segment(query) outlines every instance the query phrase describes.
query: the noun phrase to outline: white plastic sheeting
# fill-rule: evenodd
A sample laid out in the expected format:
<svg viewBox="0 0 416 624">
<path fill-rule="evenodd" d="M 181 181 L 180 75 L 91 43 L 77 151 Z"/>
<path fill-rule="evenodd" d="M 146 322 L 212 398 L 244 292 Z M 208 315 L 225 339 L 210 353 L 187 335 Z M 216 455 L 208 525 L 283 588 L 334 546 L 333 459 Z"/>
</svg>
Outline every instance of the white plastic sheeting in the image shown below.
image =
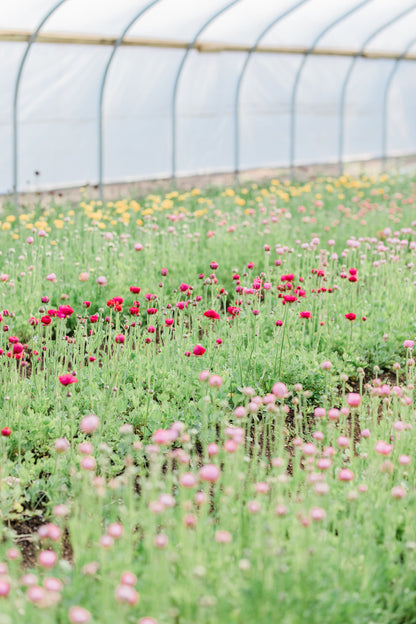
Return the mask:
<svg viewBox="0 0 416 624">
<path fill-rule="evenodd" d="M 388 91 L 387 114 L 383 120 L 383 96 L 395 59 L 342 56 L 344 50 L 359 54 L 367 40 L 364 52 L 416 53 L 416 0 L 304 0 L 237 0 L 157 0 L 129 29 L 126 36 L 191 43 L 197 33 L 216 13 L 220 14 L 201 32 L 198 42 L 244 46 L 247 50 L 214 52 L 190 50 L 178 83 L 175 120 L 173 116 L 173 87 L 187 48 L 119 46 L 108 73 L 103 99 L 103 182 L 118 182 L 172 176 L 172 150 L 176 153 L 176 175 L 229 171 L 262 167 L 289 165 L 292 136 L 290 130 L 292 115 L 296 115 L 295 164 L 335 162 L 339 159 L 340 126 L 344 127 L 343 161 L 382 156 L 384 129 L 388 155 L 416 153 L 416 61 L 400 60 Z M 29 43 L 0 37 L 0 193 L 11 192 L 16 178 L 18 191 L 99 183 L 99 94 L 105 70 L 113 49 L 112 44 L 100 45 L 34 42 L 24 62 L 17 102 L 17 162 L 13 165 L 13 103 L 19 66 Z M 43 24 L 40 34 L 99 35 L 117 39 L 137 14 L 151 4 L 149 0 L 66 0 Z M 0 35 L 12 30 L 33 33 L 58 0 L 0 0 Z M 338 50 L 340 55 L 308 55 L 298 87 L 295 107 L 291 108 L 291 95 L 303 55 L 249 50 L 265 31 L 259 45 L 308 49 L 326 28 L 316 48 Z M 352 62 L 354 67 L 345 93 L 345 120 L 340 119 L 342 88 Z M 240 98 L 236 97 L 239 78 L 249 53 L 250 57 L 241 85 Z M 268 26 L 286 12 L 286 16 L 268 30 Z"/>
</svg>

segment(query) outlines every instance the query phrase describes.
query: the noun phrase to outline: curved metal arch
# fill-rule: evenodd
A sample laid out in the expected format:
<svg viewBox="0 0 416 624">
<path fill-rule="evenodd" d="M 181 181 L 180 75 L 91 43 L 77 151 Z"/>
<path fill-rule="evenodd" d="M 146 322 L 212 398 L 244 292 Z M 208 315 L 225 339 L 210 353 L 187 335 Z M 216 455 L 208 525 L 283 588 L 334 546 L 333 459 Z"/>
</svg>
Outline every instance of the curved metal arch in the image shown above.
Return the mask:
<svg viewBox="0 0 416 624">
<path fill-rule="evenodd" d="M 343 174 L 343 158 L 345 123 L 345 107 L 347 90 L 352 73 L 358 58 L 362 56 L 367 46 L 378 34 L 398 21 L 408 14 L 416 9 L 416 3 L 413 3 L 413 5 L 409 7 L 377 28 L 365 41 L 359 50 L 354 56 L 348 69 L 342 85 L 339 112 L 339 138 L 338 161 L 339 173 Z"/>
<path fill-rule="evenodd" d="M 291 178 L 294 178 L 294 170 L 296 134 L 296 100 L 301 77 L 308 58 L 313 52 L 322 38 L 333 28 L 353 14 L 355 12 L 374 0 L 364 0 L 354 7 L 341 15 L 325 27 L 316 37 L 313 41 L 310 47 L 305 53 L 296 74 L 291 96 L 290 107 L 290 154 L 289 159 Z"/>
<path fill-rule="evenodd" d="M 266 35 L 275 25 L 309 0 L 301 0 L 273 19 L 261 32 L 248 52 L 238 79 L 236 89 L 234 103 L 234 173 L 237 178 L 239 171 L 240 133 L 240 99 L 242 83 L 250 60 L 252 55 L 256 50 L 262 40 Z"/>
<path fill-rule="evenodd" d="M 394 78 L 399 67 L 400 61 L 402 61 L 411 48 L 416 44 L 416 37 L 411 40 L 411 41 L 406 47 L 404 51 L 395 61 L 386 82 L 382 102 L 382 154 L 383 170 L 385 167 L 387 156 L 387 136 L 388 114 L 387 108 L 389 92 Z"/>
<path fill-rule="evenodd" d="M 171 137 L 172 141 L 172 153 L 171 157 L 172 171 L 172 178 L 175 179 L 176 175 L 176 165 L 177 129 L 177 97 L 179 82 L 187 59 L 190 52 L 195 46 L 199 37 L 209 25 L 240 0 L 233 0 L 213 14 L 199 29 L 187 47 L 180 64 L 175 78 L 172 95 L 172 106 L 171 110 L 172 120 L 172 133 Z"/>
<path fill-rule="evenodd" d="M 161 0 L 152 0 L 139 11 L 128 23 L 123 30 L 121 34 L 115 42 L 111 53 L 106 65 L 101 82 L 99 94 L 98 119 L 98 180 L 100 199 L 103 200 L 103 105 L 105 88 L 108 75 L 111 66 L 115 55 L 118 49 L 121 45 L 127 33 L 130 29 L 140 18 L 144 14 Z"/>
<path fill-rule="evenodd" d="M 20 63 L 16 77 L 13 100 L 13 141 L 12 148 L 13 178 L 13 192 L 15 205 L 17 204 L 18 196 L 18 122 L 17 113 L 19 93 L 22 75 L 25 64 L 30 50 L 37 37 L 37 36 L 44 25 L 60 6 L 68 0 L 60 0 L 47 12 L 31 35 L 29 39 Z"/>
</svg>

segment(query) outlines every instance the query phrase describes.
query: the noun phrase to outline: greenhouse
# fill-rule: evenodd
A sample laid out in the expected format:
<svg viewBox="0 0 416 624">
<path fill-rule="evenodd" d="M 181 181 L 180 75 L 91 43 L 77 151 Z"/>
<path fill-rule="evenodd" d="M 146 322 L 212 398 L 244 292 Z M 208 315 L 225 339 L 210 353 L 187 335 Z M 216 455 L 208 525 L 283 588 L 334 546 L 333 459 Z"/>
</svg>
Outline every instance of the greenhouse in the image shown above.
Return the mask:
<svg viewBox="0 0 416 624">
<path fill-rule="evenodd" d="M 416 624 L 416 75 L 416 0 L 0 0 L 0 605 L 1 624 Z"/>
<path fill-rule="evenodd" d="M 0 25 L 0 55 L 2 70 L 0 133 L 1 144 L 0 193 L 112 183 L 200 174 L 283 167 L 321 163 L 337 163 L 341 172 L 344 162 L 413 154 L 416 147 L 415 95 L 416 5 L 410 0 L 337 0 L 272 1 L 268 0 L 117 0 L 18 0 L 3 2 Z"/>
</svg>

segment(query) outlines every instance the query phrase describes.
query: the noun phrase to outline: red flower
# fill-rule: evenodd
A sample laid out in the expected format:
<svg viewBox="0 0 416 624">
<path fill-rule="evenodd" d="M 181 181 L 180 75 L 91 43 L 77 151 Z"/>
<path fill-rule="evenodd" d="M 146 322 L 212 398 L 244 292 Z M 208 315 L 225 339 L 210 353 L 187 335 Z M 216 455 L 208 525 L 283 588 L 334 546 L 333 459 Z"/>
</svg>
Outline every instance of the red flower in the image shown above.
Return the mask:
<svg viewBox="0 0 416 624">
<path fill-rule="evenodd" d="M 296 301 L 297 301 L 297 297 L 292 295 L 284 295 L 283 297 L 284 303 L 292 303 Z"/>
<path fill-rule="evenodd" d="M 218 320 L 220 317 L 218 313 L 214 310 L 210 309 L 206 311 L 205 310 L 204 315 L 205 317 Z"/>
<path fill-rule="evenodd" d="M 289 274 L 281 276 L 281 280 L 282 282 L 289 281 L 293 281 L 295 278 L 294 274 Z"/>
<path fill-rule="evenodd" d="M 67 374 L 66 374 L 59 376 L 59 380 L 62 385 L 65 386 L 78 382 L 78 379 L 73 375 L 69 373 Z"/>
<path fill-rule="evenodd" d="M 307 319 L 311 318 L 312 315 L 310 311 L 301 311 L 300 314 L 300 318 L 304 318 Z"/>
<path fill-rule="evenodd" d="M 219 266 L 217 262 L 213 261 L 210 263 L 210 267 L 212 270 L 216 270 L 218 267 Z"/>
<path fill-rule="evenodd" d="M 123 334 L 119 334 L 115 336 L 115 342 L 118 344 L 123 344 L 125 341 L 125 336 Z"/>
<path fill-rule="evenodd" d="M 193 355 L 196 356 L 202 356 L 206 351 L 206 350 L 202 345 L 198 344 L 194 347 L 193 351 Z"/>
<path fill-rule="evenodd" d="M 168 326 L 172 326 L 174 322 L 174 319 L 170 318 L 169 319 L 165 319 L 165 325 Z"/>
<path fill-rule="evenodd" d="M 12 432 L 10 428 L 8 427 L 4 427 L 1 431 L 1 435 L 4 437 L 8 437 L 10 436 Z"/>
<path fill-rule="evenodd" d="M 356 314 L 352 313 L 347 313 L 346 315 L 345 313 L 345 318 L 350 321 L 354 321 L 356 318 Z"/>
<path fill-rule="evenodd" d="M 98 319 L 99 318 L 97 314 L 95 314 L 90 316 L 90 322 L 93 323 L 97 323 Z"/>
<path fill-rule="evenodd" d="M 353 276 L 357 275 L 357 271 L 358 272 L 356 268 L 350 268 L 349 271 L 350 275 Z"/>
<path fill-rule="evenodd" d="M 36 318 L 32 316 L 31 318 L 30 316 L 29 322 L 31 326 L 37 326 L 39 324 L 39 320 Z"/>
<path fill-rule="evenodd" d="M 58 311 L 58 316 L 61 318 L 66 318 L 70 317 L 73 313 L 74 311 L 72 307 L 66 304 L 64 305 L 59 306 Z"/>
<path fill-rule="evenodd" d="M 153 315 L 157 313 L 159 311 L 155 308 L 152 307 L 147 309 L 147 314 L 149 315 Z"/>
<path fill-rule="evenodd" d="M 89 308 L 91 304 L 91 302 L 89 301 L 83 301 L 82 305 L 84 306 L 82 307 Z"/>
<path fill-rule="evenodd" d="M 140 311 L 138 306 L 131 306 L 129 309 L 130 314 L 134 316 L 138 316 Z"/>
<path fill-rule="evenodd" d="M 280 326 L 279 327 L 283 325 L 283 321 L 281 320 L 277 320 L 276 322 L 276 326 Z"/>
<path fill-rule="evenodd" d="M 231 306 L 227 307 L 227 312 L 233 317 L 238 316 L 240 312 L 240 308 L 235 306 Z"/>
<path fill-rule="evenodd" d="M 131 292 L 135 294 L 139 294 L 141 290 L 141 288 L 139 287 L 134 286 L 130 286 L 130 292 Z"/>
<path fill-rule="evenodd" d="M 50 316 L 48 315 L 44 315 L 46 316 L 41 317 L 41 322 L 43 326 L 48 326 L 51 322 L 52 320 Z"/>
</svg>

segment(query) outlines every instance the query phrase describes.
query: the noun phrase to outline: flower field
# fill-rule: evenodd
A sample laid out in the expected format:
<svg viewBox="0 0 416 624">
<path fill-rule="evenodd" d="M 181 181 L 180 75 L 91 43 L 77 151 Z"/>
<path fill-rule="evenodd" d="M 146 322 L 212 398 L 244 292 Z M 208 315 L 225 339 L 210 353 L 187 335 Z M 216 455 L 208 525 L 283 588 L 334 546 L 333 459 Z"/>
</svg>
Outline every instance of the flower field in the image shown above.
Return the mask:
<svg viewBox="0 0 416 624">
<path fill-rule="evenodd" d="M 416 426 L 414 341 L 416 334 L 416 184 L 410 176 L 325 178 L 293 185 L 273 180 L 267 185 L 163 193 L 103 204 L 87 196 L 75 207 L 56 196 L 18 210 L 4 205 L 0 220 L 0 421 L 2 458 L 0 465 L 0 624 L 114 624 L 304 624 L 416 624 Z"/>
</svg>

